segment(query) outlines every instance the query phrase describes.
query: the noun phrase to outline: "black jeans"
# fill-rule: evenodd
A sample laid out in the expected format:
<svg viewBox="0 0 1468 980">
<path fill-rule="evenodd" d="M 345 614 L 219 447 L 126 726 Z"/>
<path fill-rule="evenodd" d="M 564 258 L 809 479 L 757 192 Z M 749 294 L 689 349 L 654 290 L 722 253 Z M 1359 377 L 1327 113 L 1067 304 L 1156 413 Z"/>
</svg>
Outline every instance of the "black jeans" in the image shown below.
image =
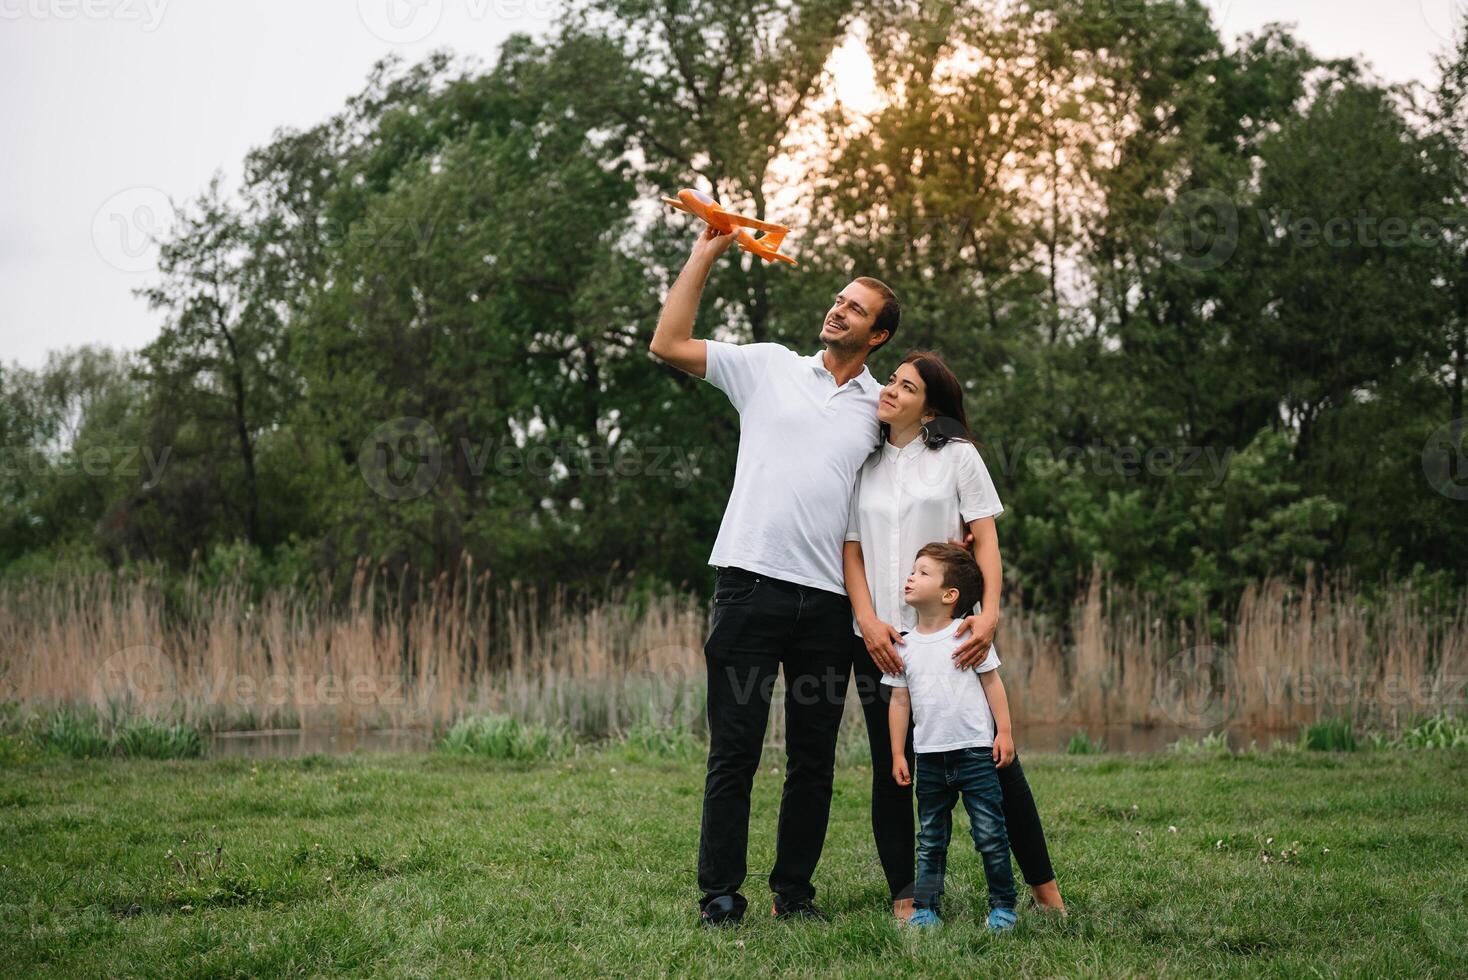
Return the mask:
<svg viewBox="0 0 1468 980">
<path fill-rule="evenodd" d="M 741 914 L 747 903 L 739 891 L 745 879 L 751 787 L 759 766 L 777 670 L 783 666 L 785 679 L 786 763 L 770 889 L 788 903 L 812 899 L 815 890 L 811 880 L 824 845 L 830 809 L 836 743 L 850 674 L 850 601 L 843 595 L 726 567 L 718 573 L 705 652 L 708 682 L 707 704 L 710 741 L 698 859 L 698 884 L 702 891 L 701 907 L 720 896 L 732 896 Z"/>
<path fill-rule="evenodd" d="M 878 854 L 893 900 L 913 897 L 916 872 L 915 827 L 912 786 L 900 787 L 893 778 L 888 716 L 892 687 L 880 683 L 881 671 L 872 660 L 861 636 L 850 635 L 856 690 L 865 716 L 872 763 L 872 828 Z M 1003 810 L 1011 849 L 1028 886 L 1040 885 L 1055 879 L 1039 814 L 1017 755 L 1012 764 L 998 770 L 1003 799 Z M 910 773 L 916 773 L 912 723 L 905 744 Z"/>
</svg>

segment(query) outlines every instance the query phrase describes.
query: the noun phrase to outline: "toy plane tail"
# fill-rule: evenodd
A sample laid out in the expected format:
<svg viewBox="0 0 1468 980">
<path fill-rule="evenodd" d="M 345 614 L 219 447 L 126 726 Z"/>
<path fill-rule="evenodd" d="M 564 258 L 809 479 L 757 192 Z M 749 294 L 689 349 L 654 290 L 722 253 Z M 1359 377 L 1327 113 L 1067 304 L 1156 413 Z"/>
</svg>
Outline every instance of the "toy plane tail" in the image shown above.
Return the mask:
<svg viewBox="0 0 1468 980">
<path fill-rule="evenodd" d="M 768 261 L 778 261 L 793 265 L 797 263 L 794 259 L 779 252 L 780 246 L 787 233 L 787 229 L 777 226 L 778 230 L 767 232 L 757 238 L 741 231 L 738 243 L 742 249 Z"/>
<path fill-rule="evenodd" d="M 772 230 L 767 232 L 755 239 L 762 247 L 766 247 L 771 251 L 778 251 L 788 231 L 782 227 L 777 230 Z"/>
</svg>

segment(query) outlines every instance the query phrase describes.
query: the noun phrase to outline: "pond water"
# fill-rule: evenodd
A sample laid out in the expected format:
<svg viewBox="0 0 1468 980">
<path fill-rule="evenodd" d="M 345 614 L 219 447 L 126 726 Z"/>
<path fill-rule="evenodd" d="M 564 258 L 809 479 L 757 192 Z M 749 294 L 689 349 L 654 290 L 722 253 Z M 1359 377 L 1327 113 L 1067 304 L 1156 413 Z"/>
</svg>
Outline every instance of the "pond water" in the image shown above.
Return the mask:
<svg viewBox="0 0 1468 980">
<path fill-rule="evenodd" d="M 422 730 L 393 729 L 371 730 L 323 730 L 280 730 L 214 733 L 206 737 L 206 754 L 210 757 L 289 758 L 314 754 L 331 755 L 349 755 L 355 753 L 415 752 L 429 750 L 433 741 L 430 733 Z"/>
<path fill-rule="evenodd" d="M 435 740 L 424 730 L 386 729 L 382 730 L 286 730 L 213 733 L 207 737 L 207 754 L 211 757 L 286 758 L 315 754 L 336 755 L 429 751 Z M 1063 753 L 1076 733 L 1082 732 L 1105 753 L 1150 753 L 1163 751 L 1181 738 L 1198 739 L 1210 733 L 1206 730 L 1120 725 L 1039 724 L 1020 727 L 1015 740 L 1021 753 Z M 1292 742 L 1297 733 L 1261 731 L 1240 728 L 1228 730 L 1231 745 L 1237 749 L 1248 746 L 1251 740 L 1266 749 L 1274 738 Z"/>
<path fill-rule="evenodd" d="M 1183 739 L 1195 741 L 1226 730 L 1230 744 L 1235 750 L 1247 748 L 1252 741 L 1264 750 L 1276 739 L 1293 742 L 1299 733 L 1252 729 L 1241 726 L 1224 729 L 1194 729 L 1177 726 L 1083 725 L 1061 723 L 1020 726 L 1014 735 L 1019 752 L 1064 753 L 1076 733 L 1083 732 L 1101 752 L 1143 754 L 1165 751 L 1174 743 Z"/>
</svg>

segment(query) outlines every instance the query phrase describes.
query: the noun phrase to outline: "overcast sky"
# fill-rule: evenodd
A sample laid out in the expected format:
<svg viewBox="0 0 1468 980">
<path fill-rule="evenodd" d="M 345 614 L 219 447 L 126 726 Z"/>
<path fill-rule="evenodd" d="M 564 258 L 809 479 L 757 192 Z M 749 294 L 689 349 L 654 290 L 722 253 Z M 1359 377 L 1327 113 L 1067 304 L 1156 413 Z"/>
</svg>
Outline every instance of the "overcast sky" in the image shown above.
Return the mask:
<svg viewBox="0 0 1468 980">
<path fill-rule="evenodd" d="M 373 62 L 393 50 L 412 60 L 444 46 L 491 62 L 501 41 L 514 31 L 544 32 L 554 15 L 555 0 L 0 0 L 0 83 L 5 141 L 0 157 L 0 361 L 39 366 L 48 350 L 94 342 L 135 350 L 155 336 L 161 318 L 131 291 L 152 282 L 152 258 L 140 232 L 168 221 L 168 199 L 190 200 L 220 168 L 233 187 L 245 152 L 268 141 L 276 127 L 307 127 L 329 116 L 360 88 Z M 1433 80 L 1433 55 L 1448 48 L 1468 0 L 1207 0 L 1227 36 L 1251 31 L 1270 21 L 1291 22 L 1314 51 L 1326 56 L 1361 55 L 1390 81 Z"/>
</svg>

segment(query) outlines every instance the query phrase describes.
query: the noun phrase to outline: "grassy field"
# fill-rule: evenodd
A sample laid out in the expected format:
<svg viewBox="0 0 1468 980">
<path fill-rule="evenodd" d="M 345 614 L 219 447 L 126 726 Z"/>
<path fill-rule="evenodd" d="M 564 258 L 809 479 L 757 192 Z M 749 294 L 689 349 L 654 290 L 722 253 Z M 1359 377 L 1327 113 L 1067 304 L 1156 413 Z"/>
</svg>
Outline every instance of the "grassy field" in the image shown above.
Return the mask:
<svg viewBox="0 0 1468 980">
<path fill-rule="evenodd" d="M 995 938 L 983 932 L 984 890 L 978 859 L 962 842 L 951 856 L 946 927 L 914 936 L 893 926 L 868 829 L 866 771 L 846 765 L 839 771 L 832 825 L 817 883 L 829 924 L 784 923 L 753 914 L 740 930 L 712 933 L 696 929 L 694 869 L 703 770 L 699 758 L 662 759 L 622 749 L 539 763 L 490 762 L 444 754 L 250 761 L 77 760 L 42 754 L 12 739 L 0 751 L 0 952 L 7 975 L 648 975 L 1341 975 L 1462 976 L 1468 968 L 1468 751 L 1346 754 L 1283 752 L 1227 757 L 1026 757 L 1072 916 L 1063 921 L 1025 907 L 1015 933 Z M 752 912 L 764 908 L 780 777 L 769 757 L 756 783 L 749 885 Z"/>
</svg>

